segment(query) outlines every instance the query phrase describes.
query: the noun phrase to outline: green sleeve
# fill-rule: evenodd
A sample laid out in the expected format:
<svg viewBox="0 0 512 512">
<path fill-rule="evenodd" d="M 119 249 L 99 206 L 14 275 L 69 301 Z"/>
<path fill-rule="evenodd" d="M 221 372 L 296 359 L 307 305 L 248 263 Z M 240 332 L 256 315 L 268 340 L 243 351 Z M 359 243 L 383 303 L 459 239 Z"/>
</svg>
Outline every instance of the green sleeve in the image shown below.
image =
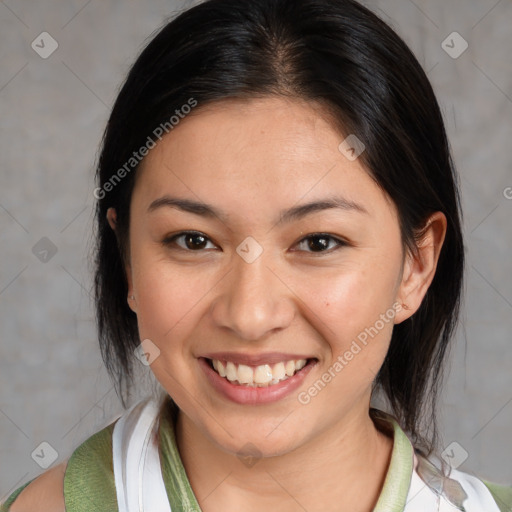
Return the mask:
<svg viewBox="0 0 512 512">
<path fill-rule="evenodd" d="M 64 493 L 66 512 L 118 512 L 117 498 L 113 471 L 112 448 L 112 433 L 115 422 L 90 437 L 75 450 L 68 461 L 64 478 Z M 9 512 L 10 508 L 22 490 L 32 482 L 34 478 L 13 492 L 0 507 L 0 512 Z"/>
<path fill-rule="evenodd" d="M 494 498 L 501 512 L 512 512 L 512 486 L 505 486 L 482 480 L 485 485 L 487 486 Z"/>
<path fill-rule="evenodd" d="M 115 422 L 90 437 L 75 450 L 68 461 L 64 478 L 64 493 L 66 512 L 118 512 L 117 498 L 113 471 L 112 448 L 112 433 Z M 9 512 L 10 508 L 22 490 L 32 482 L 34 478 L 13 492 L 4 503 L 0 505 L 0 512 Z"/>
<path fill-rule="evenodd" d="M 66 512 L 118 512 L 117 499 L 113 469 L 112 446 L 112 433 L 115 422 L 88 438 L 74 451 L 68 462 L 64 479 L 64 492 Z"/>
<path fill-rule="evenodd" d="M 10 508 L 18 496 L 23 490 L 26 486 L 27 487 L 36 477 L 27 482 L 17 489 L 9 496 L 5 502 L 0 504 L 0 512 L 8 512 Z"/>
</svg>

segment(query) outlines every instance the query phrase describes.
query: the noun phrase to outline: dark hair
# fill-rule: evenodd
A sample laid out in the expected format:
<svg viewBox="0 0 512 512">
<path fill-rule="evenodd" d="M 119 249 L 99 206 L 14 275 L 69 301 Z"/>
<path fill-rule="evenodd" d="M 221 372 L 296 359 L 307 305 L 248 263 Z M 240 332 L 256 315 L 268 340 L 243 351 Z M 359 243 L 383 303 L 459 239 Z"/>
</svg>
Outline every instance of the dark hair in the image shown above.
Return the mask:
<svg viewBox="0 0 512 512">
<path fill-rule="evenodd" d="M 123 258 L 127 257 L 130 202 L 136 171 L 125 166 L 136 150 L 149 141 L 158 126 L 164 126 L 180 107 L 192 100 L 198 103 L 194 113 L 208 104 L 230 98 L 245 99 L 273 96 L 296 98 L 319 104 L 344 135 L 355 134 L 367 147 L 360 157 L 372 178 L 391 197 L 398 210 L 404 246 L 412 250 L 428 215 L 439 210 L 445 214 L 448 222 L 447 233 L 433 281 L 417 313 L 394 328 L 390 348 L 374 384 L 387 398 L 392 411 L 414 442 L 430 453 L 436 448 L 437 438 L 435 411 L 445 355 L 458 319 L 464 262 L 460 204 L 456 178 L 440 109 L 425 72 L 401 38 L 377 16 L 353 0 L 209 0 L 184 12 L 162 28 L 137 58 L 118 96 L 106 128 L 98 167 L 97 240 L 95 287 L 98 329 L 102 355 L 124 403 L 123 388 L 130 390 L 135 348 L 139 343 L 136 315 L 128 307 Z M 107 208 L 116 207 L 118 228 L 114 234 L 106 220 Z"/>
</svg>

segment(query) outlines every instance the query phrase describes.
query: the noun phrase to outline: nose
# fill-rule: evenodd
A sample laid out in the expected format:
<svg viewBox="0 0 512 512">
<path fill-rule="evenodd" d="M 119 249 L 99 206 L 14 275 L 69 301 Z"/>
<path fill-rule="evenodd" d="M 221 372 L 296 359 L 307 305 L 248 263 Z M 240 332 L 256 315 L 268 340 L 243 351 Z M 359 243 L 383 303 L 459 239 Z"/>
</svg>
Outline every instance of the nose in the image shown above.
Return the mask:
<svg viewBox="0 0 512 512">
<path fill-rule="evenodd" d="M 218 284 L 218 295 L 214 300 L 211 307 L 211 313 L 213 320 L 218 327 L 231 330 L 239 339 L 248 340 L 260 340 L 272 332 L 284 329 L 290 325 L 295 315 L 295 310 L 292 292 L 274 271 L 269 268 L 263 254 L 255 262 L 248 263 L 236 255 L 231 272 Z"/>
</svg>

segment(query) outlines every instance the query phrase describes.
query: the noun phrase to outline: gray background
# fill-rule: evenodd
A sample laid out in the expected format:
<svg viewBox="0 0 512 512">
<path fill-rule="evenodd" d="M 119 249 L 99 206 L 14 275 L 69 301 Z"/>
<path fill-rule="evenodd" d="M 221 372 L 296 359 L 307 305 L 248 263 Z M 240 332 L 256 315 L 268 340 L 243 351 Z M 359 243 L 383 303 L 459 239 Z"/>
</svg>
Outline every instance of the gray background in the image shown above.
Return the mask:
<svg viewBox="0 0 512 512">
<path fill-rule="evenodd" d="M 87 255 L 91 247 L 93 171 L 100 138 L 116 93 L 131 63 L 152 33 L 169 17 L 194 2 L 95 0 L 24 0 L 0 2 L 0 458 L 0 499 L 30 478 L 44 472 L 31 455 L 41 442 L 47 442 L 59 453 L 56 463 L 67 458 L 80 443 L 123 412 L 99 356 L 90 296 L 91 270 Z M 414 51 L 432 81 L 444 113 L 462 185 L 468 265 L 464 321 L 452 353 L 452 368 L 442 396 L 441 426 L 444 448 L 457 441 L 453 457 L 467 458 L 460 469 L 500 483 L 512 483 L 512 337 L 512 275 L 509 252 L 512 239 L 512 63 L 512 2 L 504 0 L 390 0 L 365 2 L 397 30 Z M 44 30 L 50 33 L 60 46 L 48 59 L 41 58 L 30 45 Z M 444 40 L 454 53 L 461 50 L 460 40 L 448 36 L 456 30 L 470 46 L 459 58 L 453 58 L 441 47 Z M 141 397 L 151 377 L 143 367 Z"/>
</svg>

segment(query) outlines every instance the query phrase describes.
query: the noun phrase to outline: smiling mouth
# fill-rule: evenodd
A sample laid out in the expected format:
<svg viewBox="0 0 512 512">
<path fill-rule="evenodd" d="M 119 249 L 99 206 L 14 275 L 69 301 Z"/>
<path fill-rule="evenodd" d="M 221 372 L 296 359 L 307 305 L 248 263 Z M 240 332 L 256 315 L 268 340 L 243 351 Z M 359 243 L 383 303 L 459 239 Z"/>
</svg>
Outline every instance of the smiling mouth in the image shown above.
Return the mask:
<svg viewBox="0 0 512 512">
<path fill-rule="evenodd" d="M 304 359 L 283 361 L 273 364 L 266 364 L 255 366 L 250 366 L 242 364 L 237 364 L 230 361 L 223 361 L 215 359 L 206 359 L 210 367 L 219 375 L 233 384 L 249 387 L 268 387 L 284 381 L 292 377 L 315 359 Z"/>
</svg>

